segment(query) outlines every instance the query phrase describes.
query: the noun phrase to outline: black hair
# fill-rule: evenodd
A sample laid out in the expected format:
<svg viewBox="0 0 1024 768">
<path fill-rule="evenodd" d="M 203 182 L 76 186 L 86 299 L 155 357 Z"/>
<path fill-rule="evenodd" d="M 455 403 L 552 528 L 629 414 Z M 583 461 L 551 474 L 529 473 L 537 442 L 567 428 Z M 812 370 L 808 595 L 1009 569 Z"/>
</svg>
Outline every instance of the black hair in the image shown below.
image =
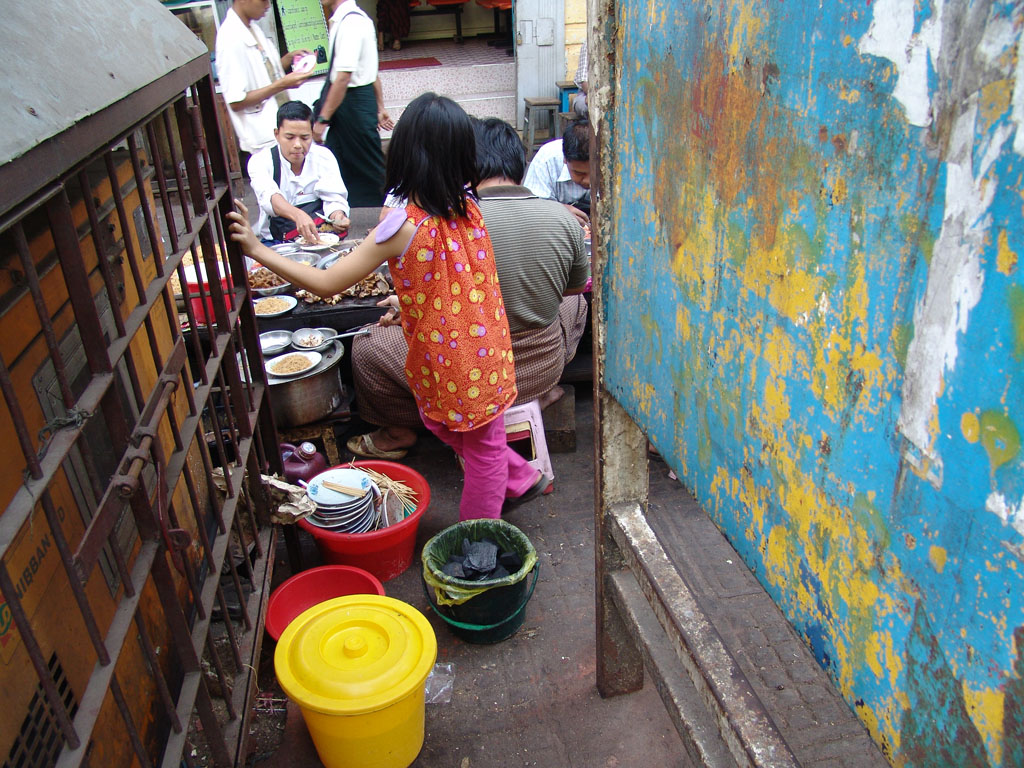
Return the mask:
<svg viewBox="0 0 1024 768">
<path fill-rule="evenodd" d="M 388 152 L 386 170 L 386 188 L 417 205 L 433 216 L 465 216 L 467 212 L 466 201 L 467 188 L 475 197 L 477 181 L 475 140 L 470 118 L 460 106 L 450 99 L 428 91 L 414 100 L 404 110 L 393 132 Z"/>
<path fill-rule="evenodd" d="M 488 118 L 481 120 L 474 120 L 473 124 L 476 142 L 476 168 L 480 180 L 502 177 L 506 177 L 517 184 L 521 183 L 525 174 L 526 166 L 525 148 L 516 130 L 508 123 L 498 118 Z"/>
<path fill-rule="evenodd" d="M 590 125 L 588 119 L 581 119 L 573 122 L 568 126 L 563 135 L 563 154 L 565 162 L 580 161 L 589 161 Z"/>
<path fill-rule="evenodd" d="M 308 121 L 312 126 L 313 116 L 312 110 L 304 103 L 300 101 L 289 101 L 280 106 L 277 113 L 277 127 L 280 128 L 285 120 Z"/>
</svg>

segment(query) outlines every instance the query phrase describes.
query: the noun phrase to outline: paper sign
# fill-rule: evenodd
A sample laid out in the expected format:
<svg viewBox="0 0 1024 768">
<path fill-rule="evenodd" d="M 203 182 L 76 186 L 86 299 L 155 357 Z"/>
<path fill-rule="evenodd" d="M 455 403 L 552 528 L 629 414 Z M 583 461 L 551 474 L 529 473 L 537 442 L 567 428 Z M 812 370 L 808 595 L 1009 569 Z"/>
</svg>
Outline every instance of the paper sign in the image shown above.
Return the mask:
<svg viewBox="0 0 1024 768">
<path fill-rule="evenodd" d="M 285 52 L 304 49 L 318 53 L 318 63 L 313 72 L 313 76 L 325 74 L 327 69 L 328 30 L 320 0 L 277 0 L 277 9 L 285 39 Z"/>
</svg>

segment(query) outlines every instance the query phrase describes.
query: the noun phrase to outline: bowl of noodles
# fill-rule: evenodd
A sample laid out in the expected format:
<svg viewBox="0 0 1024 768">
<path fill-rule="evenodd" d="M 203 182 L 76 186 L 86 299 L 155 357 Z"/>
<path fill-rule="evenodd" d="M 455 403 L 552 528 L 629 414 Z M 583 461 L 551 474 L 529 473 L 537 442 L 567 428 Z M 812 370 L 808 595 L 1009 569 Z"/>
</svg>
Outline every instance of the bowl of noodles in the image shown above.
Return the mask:
<svg viewBox="0 0 1024 768">
<path fill-rule="evenodd" d="M 320 363 L 322 356 L 319 352 L 311 351 L 295 351 L 272 358 L 264 364 L 269 375 L 279 378 L 294 378 L 309 372 Z"/>
</svg>

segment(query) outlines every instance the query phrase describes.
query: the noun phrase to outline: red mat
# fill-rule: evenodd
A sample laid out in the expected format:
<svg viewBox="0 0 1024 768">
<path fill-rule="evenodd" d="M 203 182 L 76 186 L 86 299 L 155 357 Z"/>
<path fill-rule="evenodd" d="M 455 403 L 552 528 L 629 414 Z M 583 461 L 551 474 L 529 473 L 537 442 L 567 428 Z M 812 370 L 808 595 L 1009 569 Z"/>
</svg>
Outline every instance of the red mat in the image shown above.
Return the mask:
<svg viewBox="0 0 1024 768">
<path fill-rule="evenodd" d="M 379 62 L 379 70 L 388 70 L 410 68 L 440 66 L 441 62 L 435 58 L 431 57 L 416 58 L 392 60 Z"/>
</svg>

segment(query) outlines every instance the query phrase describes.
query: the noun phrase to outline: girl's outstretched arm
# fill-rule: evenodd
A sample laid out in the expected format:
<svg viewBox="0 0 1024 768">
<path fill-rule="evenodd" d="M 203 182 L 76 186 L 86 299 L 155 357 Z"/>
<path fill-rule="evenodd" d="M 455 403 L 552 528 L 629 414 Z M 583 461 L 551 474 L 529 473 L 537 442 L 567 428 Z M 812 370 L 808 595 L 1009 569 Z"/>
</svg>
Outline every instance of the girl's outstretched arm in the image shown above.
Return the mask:
<svg viewBox="0 0 1024 768">
<path fill-rule="evenodd" d="M 409 237 L 393 237 L 382 243 L 376 243 L 373 237 L 369 236 L 347 256 L 339 259 L 327 270 L 293 261 L 261 243 L 249 224 L 247 207 L 237 198 L 234 202 L 237 210 L 227 214 L 231 239 L 240 245 L 244 253 L 295 285 L 323 297 L 334 296 L 368 275 L 390 258 L 400 256 L 412 234 L 411 225 Z"/>
</svg>

